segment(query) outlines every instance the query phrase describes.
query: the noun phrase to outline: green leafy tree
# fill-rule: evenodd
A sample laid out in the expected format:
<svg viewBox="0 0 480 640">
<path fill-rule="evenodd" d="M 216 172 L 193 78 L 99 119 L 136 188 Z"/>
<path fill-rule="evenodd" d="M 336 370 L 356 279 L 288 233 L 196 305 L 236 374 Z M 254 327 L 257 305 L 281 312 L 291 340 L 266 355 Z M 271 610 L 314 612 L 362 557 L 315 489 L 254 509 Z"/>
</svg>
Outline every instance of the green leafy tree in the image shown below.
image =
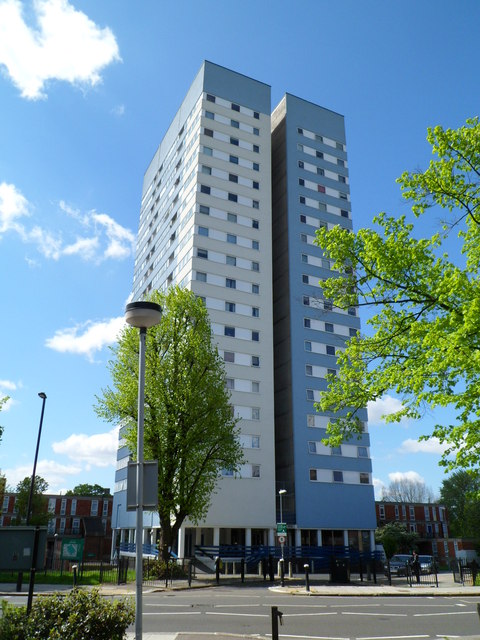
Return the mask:
<svg viewBox="0 0 480 640">
<path fill-rule="evenodd" d="M 97 484 L 82 483 L 82 484 L 77 485 L 71 490 L 67 490 L 65 494 L 67 496 L 83 496 L 102 497 L 111 496 L 110 489 L 101 486 Z"/>
<path fill-rule="evenodd" d="M 31 510 L 30 525 L 46 525 L 50 517 L 47 508 L 47 500 L 42 494 L 46 492 L 48 488 L 48 484 L 41 476 L 35 475 L 34 487 Z M 16 492 L 17 524 L 22 524 L 26 522 L 28 504 L 31 482 L 31 477 L 26 477 L 16 485 Z"/>
<path fill-rule="evenodd" d="M 455 537 L 469 537 L 480 540 L 480 478 L 476 475 L 464 470 L 458 470 L 444 480 L 440 489 L 441 502 L 447 507 L 448 512 L 449 526 L 450 534 Z"/>
<path fill-rule="evenodd" d="M 411 203 L 414 217 L 432 215 L 431 208 L 444 210 L 444 220 L 438 232 L 428 238 L 414 237 L 414 225 L 407 222 L 405 217 L 394 218 L 382 213 L 373 220 L 380 230 L 365 228 L 354 234 L 339 226 L 317 232 L 317 242 L 333 262 L 338 275 L 322 282 L 324 296 L 343 309 L 356 305 L 370 308 L 369 335 L 359 335 L 349 340 L 344 353 L 339 356 L 339 376 L 329 379 L 329 390 L 322 395 L 318 408 L 323 411 L 340 412 L 340 417 L 330 425 L 329 434 L 337 441 L 360 432 L 361 426 L 357 418 L 358 410 L 392 390 L 402 398 L 402 409 L 384 418 L 392 423 L 404 417 L 420 418 L 425 407 L 452 407 L 456 413 L 455 424 L 437 424 L 429 434 L 424 434 L 421 439 L 436 438 L 445 447 L 441 463 L 448 468 L 477 468 L 480 460 L 480 125 L 476 117 L 457 130 L 445 129 L 439 126 L 427 131 L 434 156 L 425 172 L 406 172 L 398 179 L 405 199 Z M 450 258 L 444 247 L 447 241 L 450 252 L 455 242 L 459 259 Z"/>
<path fill-rule="evenodd" d="M 399 552 L 404 553 L 409 553 L 417 547 L 418 535 L 416 532 L 407 531 L 406 526 L 398 522 L 391 522 L 377 529 L 375 535 L 376 541 L 383 545 L 386 557 L 388 561 L 394 554 Z"/>
<path fill-rule="evenodd" d="M 222 468 L 237 470 L 243 459 L 242 452 L 225 382 L 224 365 L 213 342 L 209 318 L 203 302 L 190 291 L 176 287 L 163 294 L 156 291 L 150 299 L 162 306 L 163 312 L 160 324 L 148 330 L 146 341 L 144 440 L 145 459 L 158 460 L 159 469 L 158 486 L 158 508 L 162 537 L 162 557 L 168 559 L 168 549 L 173 546 L 183 521 L 188 517 L 195 523 L 205 516 Z M 111 422 L 129 425 L 126 436 L 129 447 L 136 456 L 138 358 L 139 338 L 137 329 L 126 327 L 113 350 L 115 357 L 109 364 L 113 387 L 105 389 L 97 400 L 96 410 L 99 416 Z"/>
<path fill-rule="evenodd" d="M 0 397 L 0 411 L 2 410 L 3 406 L 9 399 L 8 395 L 3 397 Z M 4 427 L 0 425 L 0 441 L 3 435 Z"/>
</svg>

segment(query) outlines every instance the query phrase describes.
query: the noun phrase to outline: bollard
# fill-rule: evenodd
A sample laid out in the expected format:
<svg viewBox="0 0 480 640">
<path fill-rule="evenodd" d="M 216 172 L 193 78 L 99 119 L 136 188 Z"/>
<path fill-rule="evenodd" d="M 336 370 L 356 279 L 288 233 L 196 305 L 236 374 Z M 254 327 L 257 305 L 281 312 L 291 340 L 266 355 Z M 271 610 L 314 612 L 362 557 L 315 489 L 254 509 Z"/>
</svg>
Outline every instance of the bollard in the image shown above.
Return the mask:
<svg viewBox="0 0 480 640">
<path fill-rule="evenodd" d="M 77 571 L 78 567 L 77 565 L 73 565 L 72 567 L 73 573 L 73 588 L 75 589 L 77 586 Z"/>
<path fill-rule="evenodd" d="M 244 583 L 245 581 L 245 560 L 243 557 L 241 560 L 241 582 Z"/>
<path fill-rule="evenodd" d="M 279 640 L 278 622 L 280 619 L 280 625 L 284 624 L 282 618 L 283 614 L 276 606 L 272 606 L 271 609 L 272 633 L 272 640 Z"/>
<path fill-rule="evenodd" d="M 272 555 L 270 555 L 268 560 L 269 572 L 269 578 L 272 583 L 274 580 L 274 560 Z"/>
<path fill-rule="evenodd" d="M 284 587 L 285 585 L 285 575 L 284 560 L 282 557 L 279 562 L 280 570 L 281 586 Z"/>
<path fill-rule="evenodd" d="M 289 561 L 288 566 L 288 572 L 289 578 L 293 578 L 293 570 L 292 563 L 293 562 Z"/>
<path fill-rule="evenodd" d="M 305 565 L 304 563 L 305 577 L 305 587 L 307 592 L 310 592 L 309 573 L 309 566 L 307 562 Z"/>
<path fill-rule="evenodd" d="M 220 558 L 217 556 L 215 559 L 215 564 L 216 582 L 218 586 L 220 579 Z"/>
<path fill-rule="evenodd" d="M 188 564 L 188 586 L 191 587 L 192 581 L 192 561 L 190 560 Z"/>
</svg>

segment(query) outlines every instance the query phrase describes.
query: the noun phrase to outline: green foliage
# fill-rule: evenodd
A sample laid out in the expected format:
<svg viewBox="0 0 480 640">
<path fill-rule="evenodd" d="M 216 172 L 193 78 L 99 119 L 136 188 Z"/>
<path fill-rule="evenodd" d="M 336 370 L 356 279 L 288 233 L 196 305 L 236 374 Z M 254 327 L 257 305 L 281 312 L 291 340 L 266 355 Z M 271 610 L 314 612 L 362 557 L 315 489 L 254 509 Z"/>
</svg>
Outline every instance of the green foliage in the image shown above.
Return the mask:
<svg viewBox="0 0 480 640">
<path fill-rule="evenodd" d="M 0 411 L 1 411 L 3 406 L 9 399 L 8 395 L 3 397 L 0 397 Z M 4 427 L 0 425 L 0 441 L 3 435 Z"/>
<path fill-rule="evenodd" d="M 42 495 L 48 488 L 48 483 L 41 477 L 36 474 L 34 484 L 34 490 L 32 500 L 32 507 L 30 521 L 30 525 L 47 525 L 50 516 L 47 511 L 47 499 Z M 31 477 L 26 477 L 17 484 L 16 491 L 17 495 L 16 506 L 18 510 L 17 517 L 17 523 L 20 524 L 26 520 L 29 495 L 31 483 Z"/>
<path fill-rule="evenodd" d="M 442 503 L 447 507 L 448 513 L 450 535 L 454 537 L 469 537 L 480 540 L 480 478 L 476 475 L 464 470 L 460 470 L 455 472 L 443 481 L 440 491 L 441 499 Z"/>
<path fill-rule="evenodd" d="M 73 490 L 67 490 L 65 494 L 67 496 L 83 496 L 104 497 L 110 496 L 110 489 L 101 486 L 97 484 L 92 484 L 85 483 L 74 486 Z"/>
<path fill-rule="evenodd" d="M 57 594 L 42 597 L 35 600 L 28 619 L 25 608 L 2 603 L 2 617 L 0 621 L 0 639 L 5 640 L 75 640 L 124 640 L 128 626 L 135 620 L 135 611 L 133 603 L 128 600 L 112 600 L 101 597 L 98 590 L 86 591 L 75 589 L 65 596 Z"/>
<path fill-rule="evenodd" d="M 329 380 L 329 389 L 322 396 L 317 408 L 325 412 L 340 412 L 340 417 L 328 428 L 334 444 L 361 431 L 357 415 L 359 410 L 391 390 L 401 397 L 404 406 L 397 412 L 384 418 L 394 423 L 405 416 L 419 419 L 425 407 L 452 407 L 456 412 L 456 424 L 436 424 L 431 434 L 425 434 L 422 439 L 436 438 L 445 447 L 441 463 L 448 468 L 477 468 L 480 461 L 480 135 L 479 119 L 472 119 L 457 130 L 430 128 L 427 137 L 435 157 L 425 172 L 404 173 L 398 180 L 415 216 L 426 215 L 433 206 L 443 208 L 447 216 L 440 230 L 429 238 L 414 237 L 414 226 L 407 223 L 405 217 L 394 218 L 381 213 L 373 220 L 379 229 L 363 228 L 355 234 L 338 226 L 329 231 L 322 229 L 317 232 L 317 242 L 334 264 L 337 276 L 322 282 L 324 296 L 341 308 L 357 305 L 372 308 L 369 335 L 359 335 L 349 340 L 345 352 L 338 357 L 339 375 Z M 457 264 L 441 251 L 446 240 L 450 243 L 457 242 L 462 257 Z"/>
<path fill-rule="evenodd" d="M 172 579 L 182 579 L 187 577 L 187 571 L 180 565 L 174 561 L 167 562 L 161 559 L 149 562 L 145 567 L 145 574 L 147 579 L 163 579 L 167 578 Z"/>
<path fill-rule="evenodd" d="M 159 460 L 158 488 L 159 514 L 162 530 L 162 557 L 168 558 L 168 547 L 173 546 L 180 526 L 187 516 L 194 522 L 205 516 L 222 468 L 237 470 L 243 459 L 236 426 L 237 420 L 232 416 L 229 394 L 226 389 L 224 365 L 213 342 L 207 311 L 202 301 L 190 291 L 174 287 L 166 293 L 155 292 L 150 299 L 162 306 L 163 312 L 160 324 L 148 330 L 146 341 L 144 436 L 145 459 Z M 102 396 L 97 398 L 96 412 L 101 417 L 116 424 L 123 423 L 126 440 L 132 452 L 136 455 L 139 335 L 137 329 L 126 327 L 113 351 L 116 358 L 109 363 L 113 387 L 105 389 Z"/>
<path fill-rule="evenodd" d="M 1 604 L 1 608 L 2 614 L 0 618 L 0 638 L 3 640 L 26 640 L 26 634 L 25 636 L 27 620 L 26 607 L 19 607 L 9 604 L 7 601 L 3 600 Z"/>
<path fill-rule="evenodd" d="M 415 532 L 407 531 L 406 526 L 398 522 L 391 522 L 376 530 L 375 537 L 377 542 L 382 544 L 387 558 L 389 559 L 398 552 L 409 553 L 415 548 L 418 540 L 418 534 Z"/>
</svg>

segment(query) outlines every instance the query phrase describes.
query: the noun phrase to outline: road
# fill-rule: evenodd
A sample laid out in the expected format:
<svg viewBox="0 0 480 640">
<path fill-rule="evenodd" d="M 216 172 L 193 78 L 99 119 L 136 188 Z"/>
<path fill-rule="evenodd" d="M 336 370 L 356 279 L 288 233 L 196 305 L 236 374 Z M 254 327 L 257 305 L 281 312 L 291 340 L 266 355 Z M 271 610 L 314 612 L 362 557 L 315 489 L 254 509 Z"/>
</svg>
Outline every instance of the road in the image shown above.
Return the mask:
<svg viewBox="0 0 480 640">
<path fill-rule="evenodd" d="M 271 634 L 271 607 L 276 605 L 283 614 L 283 625 L 280 629 L 280 639 L 337 640 L 393 640 L 472 636 L 480 636 L 480 623 L 476 608 L 479 598 L 460 597 L 350 597 L 294 596 L 274 593 L 265 588 L 254 587 L 240 590 L 227 588 L 143 594 L 143 627 L 145 632 L 225 632 L 237 634 L 260 634 L 266 636 Z"/>
</svg>

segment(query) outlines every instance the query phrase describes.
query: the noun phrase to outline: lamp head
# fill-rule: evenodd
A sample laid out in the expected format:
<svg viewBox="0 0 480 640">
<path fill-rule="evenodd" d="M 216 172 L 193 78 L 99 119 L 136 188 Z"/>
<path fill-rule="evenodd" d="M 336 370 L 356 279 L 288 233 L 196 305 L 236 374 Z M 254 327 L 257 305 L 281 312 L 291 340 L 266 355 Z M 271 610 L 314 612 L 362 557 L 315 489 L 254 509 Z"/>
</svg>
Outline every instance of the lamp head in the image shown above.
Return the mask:
<svg viewBox="0 0 480 640">
<path fill-rule="evenodd" d="M 142 301 L 138 301 L 126 304 L 125 317 L 125 321 L 130 325 L 142 329 L 147 329 L 159 323 L 161 319 L 162 309 L 157 303 Z"/>
<path fill-rule="evenodd" d="M 283 495 L 287 493 L 288 492 L 284 489 L 282 489 L 278 491 L 279 495 Z"/>
<path fill-rule="evenodd" d="M 44 400 L 47 398 L 46 394 L 44 392 L 40 392 L 39 391 L 38 396 Z"/>
</svg>

